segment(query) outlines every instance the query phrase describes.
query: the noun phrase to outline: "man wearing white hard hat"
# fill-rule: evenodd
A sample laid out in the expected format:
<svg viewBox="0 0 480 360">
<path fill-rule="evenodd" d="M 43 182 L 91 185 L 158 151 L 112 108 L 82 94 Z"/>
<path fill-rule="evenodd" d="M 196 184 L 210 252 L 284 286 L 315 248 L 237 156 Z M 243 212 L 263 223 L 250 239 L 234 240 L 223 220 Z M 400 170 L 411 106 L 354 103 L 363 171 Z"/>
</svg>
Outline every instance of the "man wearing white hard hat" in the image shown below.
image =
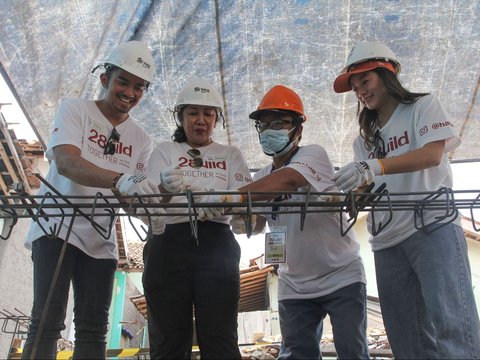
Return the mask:
<svg viewBox="0 0 480 360">
<path fill-rule="evenodd" d="M 117 45 L 103 64 L 105 70 L 100 76 L 101 85 L 104 89 L 104 97 L 95 101 L 76 98 L 69 98 L 62 101 L 55 116 L 53 130 L 46 153 L 51 165 L 45 180 L 64 196 L 93 196 L 99 192 L 110 195 L 110 188 L 118 188 L 122 194 L 158 194 L 158 187 L 143 174 L 152 148 L 150 136 L 136 124 L 129 112 L 141 99 L 154 77 L 155 67 L 153 57 L 145 44 L 137 41 L 131 41 Z M 63 223 L 59 216 L 50 216 L 48 222 L 43 218 L 33 221 L 25 242 L 26 247 L 31 249 L 34 271 L 34 299 L 31 322 L 22 358 L 55 359 L 60 332 L 64 329 L 69 289 L 72 282 L 74 294 L 75 347 L 73 358 L 105 359 L 109 308 L 111 300 L 114 276 L 117 266 L 116 234 L 114 230 L 102 236 L 87 218 L 77 215 L 69 234 L 70 216 Z M 109 216 L 96 216 L 93 220 L 104 229 L 109 229 Z M 38 194 L 42 195 L 52 190 L 42 185 Z M 57 233 L 47 235 L 43 229 L 58 229 Z M 57 261 L 61 267 L 55 280 Z M 64 213 L 71 214 L 73 210 L 66 208 Z M 83 213 L 91 213 L 88 207 Z M 50 305 L 47 301 L 50 293 L 51 299 Z M 105 213 L 105 209 L 96 209 L 101 212 Z M 59 210 L 52 209 L 58 215 Z"/>
</svg>

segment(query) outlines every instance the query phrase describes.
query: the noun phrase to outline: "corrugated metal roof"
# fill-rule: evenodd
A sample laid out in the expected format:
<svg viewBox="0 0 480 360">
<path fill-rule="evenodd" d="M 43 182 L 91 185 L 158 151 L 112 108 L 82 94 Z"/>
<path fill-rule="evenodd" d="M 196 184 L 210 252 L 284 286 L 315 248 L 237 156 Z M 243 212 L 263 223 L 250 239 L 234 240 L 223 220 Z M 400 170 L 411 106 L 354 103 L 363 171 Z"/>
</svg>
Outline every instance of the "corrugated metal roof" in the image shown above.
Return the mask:
<svg viewBox="0 0 480 360">
<path fill-rule="evenodd" d="M 274 271 L 274 267 L 270 266 L 260 269 L 255 263 L 247 269 L 240 271 L 240 291 L 239 312 L 243 312 L 265 310 L 269 309 L 268 275 Z M 143 271 L 143 263 L 141 255 L 144 243 L 129 243 L 130 265 L 136 271 Z M 147 314 L 147 308 L 144 295 L 140 295 L 129 298 L 133 303 L 139 312 L 146 318 Z"/>
</svg>

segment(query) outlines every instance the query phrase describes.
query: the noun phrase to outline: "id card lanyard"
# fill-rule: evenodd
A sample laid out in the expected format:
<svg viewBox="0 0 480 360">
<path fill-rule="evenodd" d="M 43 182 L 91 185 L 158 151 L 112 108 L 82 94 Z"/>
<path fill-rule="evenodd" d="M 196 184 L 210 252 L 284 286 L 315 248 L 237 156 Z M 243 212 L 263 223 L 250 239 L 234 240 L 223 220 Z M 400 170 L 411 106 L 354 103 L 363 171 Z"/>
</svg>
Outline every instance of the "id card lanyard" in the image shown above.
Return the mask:
<svg viewBox="0 0 480 360">
<path fill-rule="evenodd" d="M 270 232 L 265 233 L 265 263 L 271 264 L 280 263 L 285 263 L 287 256 L 286 252 L 287 234 L 287 226 L 277 226 L 275 227 L 270 227 Z M 287 166 L 298 151 L 300 147 L 298 147 L 291 155 L 282 167 Z M 273 202 L 280 203 L 284 199 L 284 195 L 280 195 L 274 199 Z M 272 212 L 279 210 L 279 205 L 272 205 Z M 271 213 L 272 220 L 276 220 L 277 216 L 275 213 Z M 273 163 L 272 165 L 272 169 L 270 173 L 274 172 Z"/>
<path fill-rule="evenodd" d="M 269 264 L 280 263 L 286 263 L 286 248 L 287 230 L 287 226 L 281 226 L 279 227 L 271 227 L 269 232 L 265 234 L 265 263 Z"/>
</svg>

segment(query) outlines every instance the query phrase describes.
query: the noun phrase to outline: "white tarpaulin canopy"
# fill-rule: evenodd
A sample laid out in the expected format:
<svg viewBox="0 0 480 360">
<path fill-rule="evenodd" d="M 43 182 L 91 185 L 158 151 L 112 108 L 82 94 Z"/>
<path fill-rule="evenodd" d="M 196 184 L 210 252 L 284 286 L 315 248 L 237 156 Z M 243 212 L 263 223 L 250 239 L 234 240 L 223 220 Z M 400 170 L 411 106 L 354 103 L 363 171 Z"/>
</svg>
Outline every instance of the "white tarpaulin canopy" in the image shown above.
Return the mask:
<svg viewBox="0 0 480 360">
<path fill-rule="evenodd" d="M 145 42 L 152 49 L 157 69 L 154 83 L 133 113 L 157 142 L 169 140 L 175 126 L 171 113 L 177 92 L 189 78 L 200 76 L 217 85 L 225 100 L 226 130 L 218 126 L 214 138 L 220 142 L 235 144 L 242 149 L 252 169 L 266 164 L 269 159 L 261 153 L 253 123 L 247 115 L 255 109 L 264 93 L 277 83 L 292 87 L 303 99 L 307 116 L 302 144 L 318 143 L 325 147 L 335 165 L 345 164 L 353 158 L 351 146 L 358 129 L 355 116 L 356 100 L 352 94 L 341 95 L 333 92 L 332 83 L 354 44 L 362 40 L 374 40 L 384 42 L 396 53 L 402 65 L 401 81 L 412 91 L 432 92 L 440 98 L 461 134 L 464 143 L 453 155 L 453 160 L 480 159 L 479 101 L 480 0 L 432 0 L 386 0 L 382 1 L 332 0 L 261 1 L 247 0 L 187 0 L 183 1 L 143 0 L 0 0 L 0 59 L 1 67 L 29 119 L 37 130 L 42 142 L 47 143 L 52 127 L 52 119 L 59 103 L 63 97 L 99 97 L 99 72 L 91 74 L 92 68 L 101 63 L 116 44 L 133 39 Z"/>
</svg>

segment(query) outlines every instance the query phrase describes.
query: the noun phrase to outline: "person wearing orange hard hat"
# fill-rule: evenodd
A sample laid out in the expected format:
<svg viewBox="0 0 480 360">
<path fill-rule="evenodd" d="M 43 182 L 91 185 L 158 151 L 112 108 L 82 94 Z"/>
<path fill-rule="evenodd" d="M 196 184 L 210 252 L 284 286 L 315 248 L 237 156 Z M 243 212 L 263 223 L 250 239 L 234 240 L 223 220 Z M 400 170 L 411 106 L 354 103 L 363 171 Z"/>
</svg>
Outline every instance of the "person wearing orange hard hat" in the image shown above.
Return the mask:
<svg viewBox="0 0 480 360">
<path fill-rule="evenodd" d="M 336 190 L 331 179 L 334 169 L 324 148 L 316 144 L 299 146 L 306 117 L 303 102 L 296 92 L 284 85 L 276 85 L 266 92 L 259 105 L 249 116 L 255 122 L 260 144 L 265 154 L 272 158 L 272 163 L 258 171 L 254 176 L 254 182 L 238 189 L 239 194 L 249 191 L 251 201 L 265 201 L 265 208 L 270 214 L 251 216 L 252 234 L 261 232 L 267 221 L 271 231 L 265 235 L 266 247 L 265 262 L 279 264 L 279 280 L 278 293 L 280 324 L 283 341 L 278 359 L 321 359 L 320 346 L 324 319 L 328 313 L 332 322 L 336 351 L 340 359 L 368 359 L 369 355 L 366 337 L 366 283 L 364 267 L 359 252 L 359 245 L 352 231 L 341 237 L 340 224 L 347 228 L 346 216 L 338 211 L 334 212 L 326 205 L 321 212 L 306 213 L 304 224 L 299 214 L 283 212 L 294 209 L 288 202 L 324 201 L 328 194 L 311 194 L 315 192 L 328 192 Z M 236 234 L 246 233 L 246 215 L 235 215 L 230 224 Z M 221 198 L 212 196 L 210 202 L 222 202 Z M 245 201 L 245 195 L 240 195 L 239 201 Z M 272 247 L 270 242 L 272 238 L 276 239 Z"/>
<path fill-rule="evenodd" d="M 480 359 L 480 325 L 472 285 L 471 273 L 466 242 L 459 217 L 446 215 L 446 209 L 422 207 L 421 211 L 375 211 L 375 219 L 370 213 L 367 220 L 372 236 L 370 240 L 374 254 L 378 291 L 386 332 L 395 358 L 452 359 Z M 400 194 L 399 201 L 418 202 L 430 197 L 431 192 L 442 192 L 453 185 L 452 173 L 447 154 L 460 145 L 460 138 L 443 106 L 433 94 L 409 92 L 399 81 L 400 63 L 393 51 L 385 45 L 377 42 L 362 41 L 353 48 L 343 68 L 332 84 L 336 93 L 353 91 L 359 103 L 358 120 L 361 134 L 354 140 L 354 161 L 340 168 L 333 178 L 337 187 L 346 192 L 361 189 L 375 180 L 384 183 L 388 192 Z M 375 227 L 375 223 L 384 225 L 380 232 Z"/>
<path fill-rule="evenodd" d="M 303 104 L 299 96 L 293 90 L 281 85 L 275 86 L 266 93 L 256 111 L 252 112 L 249 116 L 251 119 L 256 120 L 256 128 L 259 134 L 260 143 L 265 154 L 281 160 L 284 155 L 296 149 L 301 138 L 301 124 L 306 121 Z M 281 116 L 291 118 L 291 128 L 287 130 L 284 126 L 286 123 Z M 276 121 L 264 122 L 260 121 L 262 117 L 267 115 Z"/>
</svg>

